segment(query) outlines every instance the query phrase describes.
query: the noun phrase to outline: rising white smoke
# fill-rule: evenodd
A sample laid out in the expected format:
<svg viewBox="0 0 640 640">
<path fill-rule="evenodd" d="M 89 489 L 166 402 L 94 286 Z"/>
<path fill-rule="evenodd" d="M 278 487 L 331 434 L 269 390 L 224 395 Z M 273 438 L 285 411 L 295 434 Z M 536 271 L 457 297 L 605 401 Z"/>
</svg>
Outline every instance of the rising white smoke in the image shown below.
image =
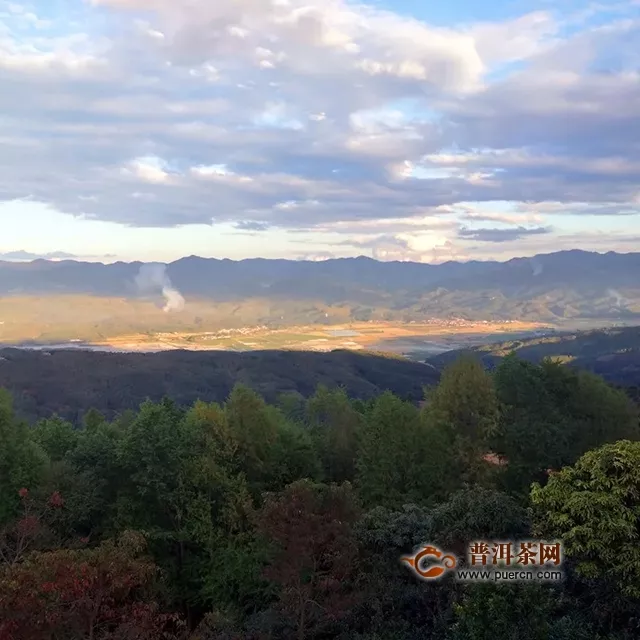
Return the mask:
<svg viewBox="0 0 640 640">
<path fill-rule="evenodd" d="M 533 276 L 537 276 L 541 274 L 543 271 L 543 265 L 537 261 L 531 258 L 530 263 L 532 269 L 533 275 Z"/>
<path fill-rule="evenodd" d="M 180 311 L 185 307 L 185 299 L 181 294 L 172 284 L 166 272 L 166 265 L 161 263 L 149 263 L 142 265 L 135 279 L 137 288 L 143 293 L 155 293 L 160 292 L 165 299 L 165 305 L 163 309 L 165 312 Z"/>
<path fill-rule="evenodd" d="M 619 292 L 611 288 L 607 290 L 608 295 L 616 299 L 615 306 L 620 308 L 626 304 L 626 298 L 619 293 Z"/>
</svg>

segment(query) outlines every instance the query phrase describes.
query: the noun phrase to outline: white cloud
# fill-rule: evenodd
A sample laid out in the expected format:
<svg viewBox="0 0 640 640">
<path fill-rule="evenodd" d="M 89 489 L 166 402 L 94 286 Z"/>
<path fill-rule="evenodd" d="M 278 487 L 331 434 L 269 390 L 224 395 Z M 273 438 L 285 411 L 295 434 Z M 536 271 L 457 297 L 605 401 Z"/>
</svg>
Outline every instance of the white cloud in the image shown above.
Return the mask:
<svg viewBox="0 0 640 640">
<path fill-rule="evenodd" d="M 145 182 L 156 183 L 164 183 L 168 181 L 170 177 L 169 173 L 163 168 L 163 163 L 160 159 L 154 158 L 139 158 L 132 161 L 128 168 L 122 169 L 125 175 L 129 174 L 134 176 Z"/>
<path fill-rule="evenodd" d="M 543 222 L 543 217 L 536 213 L 511 213 L 489 212 L 470 211 L 462 217 L 468 221 L 497 222 L 510 225 L 517 225 L 533 223 L 539 224 Z"/>
<path fill-rule="evenodd" d="M 637 213 L 640 164 L 640 21 L 623 13 L 598 13 L 600 26 L 589 28 L 593 14 L 579 19 L 538 11 L 508 21 L 443 28 L 346 0 L 239 0 L 232 2 L 149 0 L 92 0 L 100 22 L 81 12 L 73 32 L 48 23 L 33 12 L 2 5 L 8 17 L 0 35 L 0 144 L 0 201 L 30 196 L 68 213 L 135 226 L 169 226 L 217 222 L 249 224 L 255 233 L 264 228 L 322 230 L 339 238 L 356 238 L 361 247 L 380 256 L 408 256 L 419 260 L 486 252 L 471 236 L 460 237 L 460 227 L 488 231 L 483 238 L 509 236 L 500 226 L 529 229 L 531 225 L 557 227 L 544 238 L 521 237 L 519 247 L 535 242 L 560 243 L 563 230 L 552 221 L 582 219 Z M 505 209 L 475 203 L 508 202 Z"/>
<path fill-rule="evenodd" d="M 347 3 L 343 0 L 292 0 L 288 2 L 268 2 L 260 0 L 237 0 L 232 3 L 212 3 L 201 1 L 186 5 L 168 0 L 100 0 L 97 4 L 122 9 L 153 11 L 159 30 L 166 34 L 167 46 L 163 52 L 176 60 L 209 58 L 213 55 L 233 54 L 235 60 L 252 58 L 258 49 L 272 52 L 273 43 L 277 43 L 280 49 L 275 53 L 290 71 L 321 75 L 335 74 L 345 69 L 371 76 L 391 76 L 426 82 L 456 90 L 465 90 L 476 86 L 486 68 L 477 51 L 473 35 L 458 31 L 433 28 L 417 21 L 400 17 L 393 13 Z M 319 65 L 318 56 L 323 56 Z"/>
<path fill-rule="evenodd" d="M 558 23 L 549 12 L 537 11 L 519 17 L 506 23 L 489 23 L 476 25 L 469 30 L 475 41 L 477 51 L 486 65 L 497 65 L 525 60 L 546 51 L 550 50 L 558 41 L 557 37 L 559 29 Z"/>
</svg>

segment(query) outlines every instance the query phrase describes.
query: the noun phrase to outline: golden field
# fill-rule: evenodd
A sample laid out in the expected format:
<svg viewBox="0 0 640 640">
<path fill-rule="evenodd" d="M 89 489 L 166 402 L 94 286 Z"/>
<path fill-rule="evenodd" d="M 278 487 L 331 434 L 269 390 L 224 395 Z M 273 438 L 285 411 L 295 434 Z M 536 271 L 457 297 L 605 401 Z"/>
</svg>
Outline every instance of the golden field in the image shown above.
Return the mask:
<svg viewBox="0 0 640 640">
<path fill-rule="evenodd" d="M 209 350 L 296 349 L 326 351 L 334 349 L 374 349 L 402 352 L 413 342 L 429 340 L 456 348 L 461 343 L 485 341 L 492 335 L 499 339 L 511 334 L 527 333 L 543 326 L 537 323 L 512 321 L 500 322 L 430 319 L 424 322 L 385 321 L 383 311 L 373 313 L 373 319 L 366 322 L 352 320 L 350 307 L 303 303 L 280 303 L 257 299 L 234 302 L 191 301 L 182 312 L 165 313 L 159 301 L 75 295 L 0 297 L 0 343 L 7 345 L 31 341 L 46 344 L 75 341 L 130 351 L 143 351 L 173 349 Z"/>
</svg>

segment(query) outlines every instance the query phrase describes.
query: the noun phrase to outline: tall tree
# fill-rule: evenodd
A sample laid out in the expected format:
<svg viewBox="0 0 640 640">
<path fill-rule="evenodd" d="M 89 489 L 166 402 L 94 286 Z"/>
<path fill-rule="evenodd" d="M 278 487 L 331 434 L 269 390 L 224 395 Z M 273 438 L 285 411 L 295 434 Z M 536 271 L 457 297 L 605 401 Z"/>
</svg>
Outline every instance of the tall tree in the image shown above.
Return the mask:
<svg viewBox="0 0 640 640">
<path fill-rule="evenodd" d="M 241 385 L 236 385 L 232 391 L 225 405 L 225 413 L 228 426 L 237 447 L 237 458 L 251 486 L 256 494 L 268 484 L 269 477 L 272 473 L 271 460 L 274 444 L 278 436 L 278 423 L 279 415 L 271 410 L 260 396 L 248 387 Z"/>
<path fill-rule="evenodd" d="M 5 524 L 15 516 L 21 506 L 18 493 L 20 489 L 33 487 L 38 484 L 49 463 L 47 455 L 42 448 L 31 440 L 29 427 L 23 422 L 17 419 L 14 414 L 11 395 L 6 391 L 0 388 L 0 525 Z"/>
<path fill-rule="evenodd" d="M 447 434 L 456 456 L 462 479 L 470 481 L 481 481 L 488 471 L 482 455 L 487 451 L 487 442 L 497 429 L 499 416 L 499 405 L 492 377 L 484 369 L 480 361 L 472 357 L 463 356 L 444 370 L 439 384 L 428 394 L 425 410 L 427 422 L 435 429 Z"/>
<path fill-rule="evenodd" d="M 499 431 L 492 440 L 492 448 L 505 457 L 508 462 L 503 474 L 504 486 L 510 491 L 527 495 L 532 481 L 543 482 L 548 469 L 558 469 L 567 464 L 572 464 L 584 453 L 591 448 L 623 438 L 638 439 L 638 411 L 624 393 L 609 386 L 600 378 L 589 373 L 575 371 L 558 363 L 547 360 L 538 365 L 520 360 L 513 354 L 503 360 L 495 373 L 496 385 L 502 408 Z"/>
<path fill-rule="evenodd" d="M 331 628 L 350 607 L 349 592 L 349 579 L 353 574 L 357 547 L 351 530 L 358 513 L 350 486 L 320 485 L 307 481 L 299 481 L 289 486 L 285 491 L 268 497 L 256 518 L 258 531 L 273 547 L 274 555 L 266 570 L 267 577 L 279 586 L 279 608 L 297 640 L 308 638 L 310 629 L 320 625 Z"/>
<path fill-rule="evenodd" d="M 76 529 L 93 539 L 113 535 L 115 531 L 116 504 L 119 491 L 128 485 L 128 476 L 123 472 L 119 457 L 120 441 L 124 433 L 115 425 L 104 422 L 80 431 L 76 446 L 67 453 L 63 465 L 59 465 L 56 471 L 57 479 L 51 479 L 50 482 L 59 484 L 68 498 L 67 507 L 74 519 Z"/>
<path fill-rule="evenodd" d="M 535 534 L 540 537 L 560 539 L 564 546 L 564 568 L 582 605 L 597 624 L 599 631 L 607 633 L 615 629 L 624 630 L 623 638 L 636 638 L 640 633 L 638 611 L 640 607 L 640 556 L 638 549 L 640 533 L 640 442 L 620 441 L 586 453 L 574 465 L 552 474 L 546 486 L 534 485 L 531 494 L 534 511 Z"/>
<path fill-rule="evenodd" d="M 445 549 L 453 551 L 464 557 L 468 544 L 478 540 L 492 540 L 521 539 L 529 534 L 530 524 L 526 509 L 513 498 L 505 493 L 480 487 L 464 488 L 455 493 L 446 501 L 431 510 L 431 519 L 430 540 Z"/>
<path fill-rule="evenodd" d="M 231 426 L 217 406 L 199 403 L 185 415 L 166 402 L 156 404 L 148 402 L 142 406 L 136 419 L 123 437 L 119 447 L 119 461 L 123 472 L 130 480 L 121 489 L 119 499 L 119 527 L 137 528 L 149 533 L 151 546 L 159 563 L 172 577 L 175 597 L 181 601 L 187 616 L 191 615 L 194 603 L 200 606 L 202 584 L 209 560 L 220 542 L 220 537 L 238 531 L 249 507 L 250 500 L 244 475 L 228 468 L 227 463 L 235 448 Z"/>
<path fill-rule="evenodd" d="M 575 464 L 551 475 L 545 487 L 535 483 L 531 493 L 531 500 L 534 507 L 536 531 L 539 535 L 557 537 L 563 541 L 565 555 L 575 563 L 577 573 L 587 579 L 604 578 L 616 584 L 623 595 L 640 599 L 640 459 L 640 442 L 620 441 L 586 453 Z"/>
<path fill-rule="evenodd" d="M 571 418 L 572 426 L 565 464 L 572 464 L 585 452 L 606 443 L 625 439 L 634 440 L 640 439 L 638 408 L 623 391 L 613 388 L 602 378 L 586 371 L 573 371 L 556 363 L 546 362 L 542 365 L 548 377 L 554 380 L 565 378 L 570 393 L 561 394 L 559 404 Z"/>
<path fill-rule="evenodd" d="M 311 435 L 308 430 L 299 423 L 288 420 L 276 407 L 269 407 L 269 411 L 274 413 L 274 421 L 278 424 L 277 434 L 271 450 L 269 464 L 270 472 L 266 489 L 270 491 L 277 491 L 297 480 L 306 478 L 316 480 L 321 479 L 322 475 L 321 463 Z"/>
<path fill-rule="evenodd" d="M 44 450 L 52 462 L 57 462 L 63 460 L 67 454 L 71 453 L 77 445 L 79 440 L 79 432 L 75 430 L 72 424 L 58 416 L 55 415 L 50 418 L 44 419 L 37 422 L 32 431 L 31 435 L 34 441 L 38 443 Z"/>
<path fill-rule="evenodd" d="M 431 509 L 411 504 L 393 509 L 376 507 L 365 514 L 355 526 L 359 549 L 357 584 L 361 599 L 352 612 L 349 636 L 363 640 L 371 638 L 391 638 L 399 640 L 412 640 L 422 637 L 442 638 L 450 615 L 453 592 L 448 582 L 439 582 L 435 585 L 417 580 L 398 559 L 418 546 L 431 542 L 432 530 Z"/>
<path fill-rule="evenodd" d="M 366 505 L 400 506 L 404 500 L 409 501 L 408 497 L 413 489 L 411 464 L 418 441 L 419 416 L 416 407 L 402 401 L 391 393 L 387 392 L 378 398 L 373 409 L 362 427 L 357 463 L 357 486 Z"/>
<path fill-rule="evenodd" d="M 320 384 L 315 393 L 307 402 L 307 419 L 311 427 L 313 436 L 318 448 L 324 473 L 324 479 L 328 482 L 334 482 L 353 481 L 356 470 L 356 460 L 359 430 L 362 424 L 362 414 L 356 410 L 343 388 L 330 389 Z"/>
<path fill-rule="evenodd" d="M 501 407 L 499 427 L 490 442 L 490 448 L 508 462 L 502 473 L 502 485 L 508 492 L 528 496 L 531 482 L 544 480 L 547 468 L 557 468 L 565 460 L 570 438 L 570 421 L 557 402 L 544 371 L 541 366 L 517 358 L 515 354 L 511 354 L 501 362 L 494 375 L 497 392 Z"/>
<path fill-rule="evenodd" d="M 376 399 L 361 428 L 357 464 L 357 484 L 361 497 L 367 506 L 382 505 L 398 509 L 402 504 L 418 501 L 424 503 L 432 502 L 441 495 L 449 472 L 440 465 L 451 461 L 451 449 L 444 440 L 438 438 L 440 434 L 430 425 L 423 422 L 416 407 L 387 392 Z"/>
<path fill-rule="evenodd" d="M 94 408 L 90 408 L 83 416 L 82 423 L 85 429 L 89 431 L 94 431 L 107 422 L 103 414 Z"/>
<path fill-rule="evenodd" d="M 558 594 L 550 590 L 546 585 L 524 584 L 489 584 L 468 584 L 461 601 L 455 608 L 455 619 L 447 636 L 448 640 L 549 640 L 554 628 L 552 617 L 558 607 Z M 590 640 L 596 639 L 591 635 Z"/>
</svg>

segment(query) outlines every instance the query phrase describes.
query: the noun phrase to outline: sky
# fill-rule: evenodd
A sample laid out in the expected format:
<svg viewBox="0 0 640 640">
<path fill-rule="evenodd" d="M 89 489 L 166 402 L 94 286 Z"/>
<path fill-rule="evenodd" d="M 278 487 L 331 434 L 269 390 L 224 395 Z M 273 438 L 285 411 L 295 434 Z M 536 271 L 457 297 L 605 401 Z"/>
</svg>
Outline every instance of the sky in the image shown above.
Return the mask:
<svg viewBox="0 0 640 640">
<path fill-rule="evenodd" d="M 369 3 L 329 0 L 39 0 L 26 2 L 0 0 L 0 260 L 54 259 L 171 261 L 182 257 L 319 259 L 364 255 L 378 259 L 435 263 L 450 260 L 500 260 L 566 249 L 629 252 L 640 248 L 640 0 L 588 2 L 577 0 L 447 0 L 373 0 Z"/>
</svg>

